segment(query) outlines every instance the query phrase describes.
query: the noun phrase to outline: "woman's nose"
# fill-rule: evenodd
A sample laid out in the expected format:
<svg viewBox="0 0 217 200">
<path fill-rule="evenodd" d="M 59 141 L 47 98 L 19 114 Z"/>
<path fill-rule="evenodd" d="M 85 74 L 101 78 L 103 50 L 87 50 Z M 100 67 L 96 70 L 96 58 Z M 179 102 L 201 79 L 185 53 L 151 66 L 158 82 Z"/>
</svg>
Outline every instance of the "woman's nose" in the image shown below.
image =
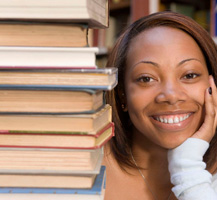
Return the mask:
<svg viewBox="0 0 217 200">
<path fill-rule="evenodd" d="M 169 81 L 171 82 L 162 83 L 161 87 L 159 88 L 159 92 L 157 96 L 156 97 L 156 102 L 159 103 L 165 103 L 170 104 L 172 105 L 178 103 L 176 102 L 184 101 L 186 100 L 186 96 L 187 96 L 185 92 L 183 87 L 182 87 L 180 83 L 178 83 L 175 81 Z"/>
</svg>

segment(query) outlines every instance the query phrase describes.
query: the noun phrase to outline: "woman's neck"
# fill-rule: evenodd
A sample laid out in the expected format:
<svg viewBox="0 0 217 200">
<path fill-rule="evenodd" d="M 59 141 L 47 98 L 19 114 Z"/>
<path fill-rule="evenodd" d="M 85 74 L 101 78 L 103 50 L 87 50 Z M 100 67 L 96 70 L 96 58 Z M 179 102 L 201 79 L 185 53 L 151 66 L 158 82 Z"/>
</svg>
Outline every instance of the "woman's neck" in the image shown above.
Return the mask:
<svg viewBox="0 0 217 200">
<path fill-rule="evenodd" d="M 134 133 L 133 137 L 132 150 L 132 156 L 133 154 L 132 162 L 134 159 L 136 163 L 141 169 L 140 171 L 145 178 L 148 185 L 154 193 L 158 196 L 160 195 L 158 194 L 164 195 L 166 200 L 166 196 L 170 194 L 171 189 L 172 185 L 170 182 L 170 175 L 168 170 L 167 149 L 163 148 L 156 144 L 148 140 L 145 136 L 140 133 Z M 136 167 L 133 171 L 134 174 L 138 174 L 138 170 Z M 157 198 L 160 199 L 162 198 Z M 173 199 L 175 198 L 170 198 Z"/>
<path fill-rule="evenodd" d="M 155 166 L 159 168 L 159 166 L 161 166 L 167 169 L 168 164 L 167 159 L 167 149 L 164 148 L 154 143 L 148 139 L 143 135 L 142 134 L 135 131 L 134 130 L 133 136 L 132 151 L 137 159 L 141 167 L 148 168 L 150 167 L 151 168 Z"/>
</svg>

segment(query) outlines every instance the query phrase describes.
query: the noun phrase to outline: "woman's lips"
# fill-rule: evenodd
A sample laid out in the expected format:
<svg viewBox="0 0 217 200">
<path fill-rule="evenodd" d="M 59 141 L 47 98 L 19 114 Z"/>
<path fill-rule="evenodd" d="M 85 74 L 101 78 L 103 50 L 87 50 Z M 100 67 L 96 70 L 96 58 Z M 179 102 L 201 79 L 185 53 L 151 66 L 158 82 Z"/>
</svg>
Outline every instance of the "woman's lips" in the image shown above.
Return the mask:
<svg viewBox="0 0 217 200">
<path fill-rule="evenodd" d="M 187 127 L 191 120 L 193 116 L 193 113 L 189 113 L 191 112 L 187 113 L 177 114 L 159 115 L 156 115 L 151 117 L 152 121 L 154 124 L 156 126 L 161 129 L 165 130 L 178 131 L 183 129 Z"/>
</svg>

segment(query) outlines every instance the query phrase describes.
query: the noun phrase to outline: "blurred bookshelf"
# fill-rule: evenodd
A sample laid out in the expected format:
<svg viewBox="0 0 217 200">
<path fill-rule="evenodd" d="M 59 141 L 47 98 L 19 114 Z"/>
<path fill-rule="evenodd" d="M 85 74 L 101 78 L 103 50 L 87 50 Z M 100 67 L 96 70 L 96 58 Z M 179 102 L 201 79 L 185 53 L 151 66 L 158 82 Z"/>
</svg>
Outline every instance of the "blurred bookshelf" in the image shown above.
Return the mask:
<svg viewBox="0 0 217 200">
<path fill-rule="evenodd" d="M 160 3 L 160 10 L 170 10 L 172 11 L 181 13 L 188 16 L 192 18 L 198 23 L 205 29 L 209 32 L 210 32 L 211 27 L 210 29 L 211 24 L 210 21 L 211 1 L 209 0 L 199 0 L 201 1 L 195 0 L 161 0 Z"/>
<path fill-rule="evenodd" d="M 108 56 L 116 40 L 121 33 L 124 28 L 131 23 L 141 17 L 152 13 L 160 11 L 169 10 L 181 13 L 188 16 L 192 18 L 211 34 L 215 41 L 217 41 L 217 29 L 215 24 L 217 24 L 216 19 L 216 5 L 217 0 L 162 0 L 109 0 L 109 27 L 105 29 L 99 30 L 93 30 L 93 39 L 92 46 L 99 46 L 100 50 L 97 56 L 97 63 L 100 67 L 104 67 L 107 61 Z"/>
<path fill-rule="evenodd" d="M 110 0 L 109 5 L 109 27 L 105 29 L 101 29 L 93 30 L 93 43 L 92 41 L 93 46 L 95 46 L 99 47 L 99 52 L 97 55 L 97 66 L 101 67 L 105 67 L 109 53 L 111 50 L 116 40 L 120 34 L 123 29 L 131 22 L 131 5 L 132 1 L 130 0 Z"/>
</svg>

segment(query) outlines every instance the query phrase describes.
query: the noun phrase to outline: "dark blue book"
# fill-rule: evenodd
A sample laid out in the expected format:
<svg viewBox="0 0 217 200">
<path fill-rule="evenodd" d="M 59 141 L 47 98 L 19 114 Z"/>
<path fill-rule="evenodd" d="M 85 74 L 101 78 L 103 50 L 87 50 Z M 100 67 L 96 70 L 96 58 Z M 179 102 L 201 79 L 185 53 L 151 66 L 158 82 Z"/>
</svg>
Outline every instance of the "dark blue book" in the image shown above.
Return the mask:
<svg viewBox="0 0 217 200">
<path fill-rule="evenodd" d="M 39 200 L 37 199 L 44 200 L 103 200 L 104 196 L 105 188 L 106 173 L 106 169 L 105 166 L 101 166 L 100 172 L 97 176 L 94 183 L 93 187 L 89 189 L 65 189 L 59 188 L 61 189 L 43 188 L 11 188 L 13 187 L 7 188 L 0 188 L 0 199 L 9 200 Z"/>
</svg>

